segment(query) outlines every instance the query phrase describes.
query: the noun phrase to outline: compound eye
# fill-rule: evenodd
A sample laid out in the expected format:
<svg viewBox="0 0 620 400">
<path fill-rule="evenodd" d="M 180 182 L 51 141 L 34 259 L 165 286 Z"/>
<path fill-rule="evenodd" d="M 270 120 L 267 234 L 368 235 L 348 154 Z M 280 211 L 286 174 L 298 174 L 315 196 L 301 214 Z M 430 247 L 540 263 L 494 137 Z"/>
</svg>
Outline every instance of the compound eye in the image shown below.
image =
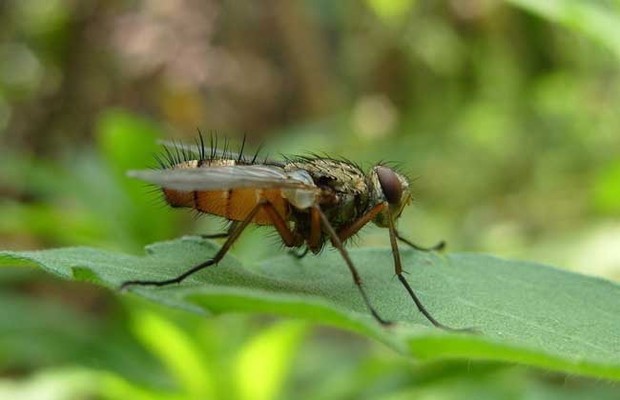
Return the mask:
<svg viewBox="0 0 620 400">
<path fill-rule="evenodd" d="M 377 176 L 383 192 L 389 204 L 398 204 L 401 202 L 402 192 L 402 185 L 395 172 L 389 168 L 381 166 L 377 166 L 376 169 Z"/>
</svg>

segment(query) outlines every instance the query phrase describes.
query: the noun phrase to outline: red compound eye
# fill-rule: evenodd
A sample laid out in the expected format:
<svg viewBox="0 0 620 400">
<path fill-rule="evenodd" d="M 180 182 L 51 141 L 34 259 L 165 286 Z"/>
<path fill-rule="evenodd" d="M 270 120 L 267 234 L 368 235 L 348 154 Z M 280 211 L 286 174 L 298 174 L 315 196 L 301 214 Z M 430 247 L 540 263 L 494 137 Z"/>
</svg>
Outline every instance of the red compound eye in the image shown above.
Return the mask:
<svg viewBox="0 0 620 400">
<path fill-rule="evenodd" d="M 389 168 L 382 166 L 378 166 L 376 169 L 377 176 L 383 192 L 389 204 L 396 204 L 400 203 L 402 195 L 402 185 L 395 172 Z"/>
</svg>

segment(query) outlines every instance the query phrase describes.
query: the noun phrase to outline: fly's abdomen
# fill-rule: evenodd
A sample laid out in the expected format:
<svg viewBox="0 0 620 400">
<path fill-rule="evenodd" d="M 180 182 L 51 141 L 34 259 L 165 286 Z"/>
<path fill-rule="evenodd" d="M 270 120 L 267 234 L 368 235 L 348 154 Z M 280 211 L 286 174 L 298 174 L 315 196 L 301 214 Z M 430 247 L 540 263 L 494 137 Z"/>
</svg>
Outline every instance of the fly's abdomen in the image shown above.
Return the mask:
<svg viewBox="0 0 620 400">
<path fill-rule="evenodd" d="M 163 188 L 162 190 L 166 201 L 171 207 L 183 207 L 194 208 L 194 192 L 189 192 L 181 191 L 170 189 Z"/>
<path fill-rule="evenodd" d="M 187 192 L 168 189 L 163 190 L 167 202 L 174 207 L 184 207 L 193 208 L 201 212 L 215 215 L 236 221 L 242 221 L 246 219 L 248 215 L 258 204 L 262 200 L 268 200 L 283 219 L 287 220 L 290 212 L 288 201 L 282 197 L 281 189 L 265 189 L 239 188 L 237 189 L 215 191 L 201 191 Z M 264 209 L 261 209 L 250 222 L 261 225 L 271 225 L 274 223 Z"/>
</svg>

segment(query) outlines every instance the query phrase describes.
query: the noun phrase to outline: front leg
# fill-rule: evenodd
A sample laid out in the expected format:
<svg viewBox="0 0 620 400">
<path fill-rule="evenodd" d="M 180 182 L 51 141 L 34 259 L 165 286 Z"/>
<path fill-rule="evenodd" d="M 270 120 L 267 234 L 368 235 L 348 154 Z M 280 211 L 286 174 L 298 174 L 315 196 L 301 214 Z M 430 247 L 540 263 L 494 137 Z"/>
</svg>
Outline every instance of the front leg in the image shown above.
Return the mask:
<svg viewBox="0 0 620 400">
<path fill-rule="evenodd" d="M 402 237 L 398 231 L 394 228 L 394 233 L 397 239 L 402 242 L 417 250 L 422 251 L 428 252 L 433 251 L 439 251 L 443 250 L 446 246 L 446 242 L 442 240 L 435 245 L 430 247 L 423 247 L 415 244 L 407 239 Z"/>
<path fill-rule="evenodd" d="M 425 251 L 428 251 L 432 249 L 419 248 L 408 241 L 406 241 L 399 237 L 395 227 L 393 217 L 390 215 L 388 207 L 388 216 L 390 240 L 394 264 L 395 274 L 414 302 L 418 309 L 435 327 L 449 331 L 464 332 L 474 332 L 473 328 L 454 328 L 443 324 L 436 320 L 432 314 L 428 311 L 405 278 L 399 251 L 397 239 L 403 241 L 415 248 Z"/>
</svg>

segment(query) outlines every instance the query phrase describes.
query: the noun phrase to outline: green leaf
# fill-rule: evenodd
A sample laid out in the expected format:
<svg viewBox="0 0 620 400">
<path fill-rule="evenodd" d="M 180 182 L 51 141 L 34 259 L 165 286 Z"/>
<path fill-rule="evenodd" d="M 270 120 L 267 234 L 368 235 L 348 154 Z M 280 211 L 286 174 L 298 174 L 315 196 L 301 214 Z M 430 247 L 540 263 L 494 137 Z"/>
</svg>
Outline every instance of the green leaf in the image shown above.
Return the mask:
<svg viewBox="0 0 620 400">
<path fill-rule="evenodd" d="M 124 377 L 133 381 L 158 387 L 172 387 L 173 383 L 166 375 L 153 356 L 146 351 L 134 338 L 127 334 L 122 322 L 115 319 L 96 318 L 87 312 L 74 309 L 65 303 L 49 298 L 42 301 L 34 296 L 27 296 L 4 289 L 0 295 L 0 369 L 5 370 L 29 370 L 36 367 L 40 369 L 62 365 L 73 365 L 77 362 L 83 367 L 113 371 Z M 5 396 L 0 398 L 16 398 Z"/>
<path fill-rule="evenodd" d="M 215 398 L 215 380 L 212 372 L 200 357 L 201 353 L 199 348 L 184 331 L 165 319 L 153 312 L 148 311 L 136 312 L 134 319 L 133 330 L 150 349 L 162 359 L 171 373 L 192 398 Z"/>
<path fill-rule="evenodd" d="M 332 251 L 298 260 L 286 255 L 266 260 L 250 268 L 243 266 L 230 254 L 217 266 L 190 276 L 183 284 L 159 288 L 134 286 L 131 292 L 168 305 L 207 314 L 233 311 L 260 312 L 301 318 L 345 328 L 373 338 L 410 357 L 424 360 L 441 359 L 478 359 L 519 363 L 561 371 L 611 379 L 620 379 L 620 287 L 608 281 L 576 274 L 533 263 L 510 261 L 489 256 L 472 254 L 432 254 L 403 249 L 402 256 L 409 281 L 427 307 L 441 322 L 454 327 L 476 327 L 480 334 L 452 333 L 433 328 L 417 310 L 393 273 L 391 252 L 387 249 L 358 249 L 350 252 L 363 278 L 371 300 L 383 316 L 398 323 L 388 328 L 381 327 L 370 317 L 345 265 L 339 255 Z M 27 260 L 57 275 L 70 279 L 97 279 L 100 284 L 116 290 L 123 281 L 130 279 L 164 279 L 172 277 L 213 255 L 217 248 L 213 242 L 188 237 L 173 241 L 156 243 L 146 248 L 147 256 L 136 256 L 86 248 L 66 248 L 41 251 L 0 253 L 0 264 L 11 264 Z M 92 274 L 85 274 L 84 269 L 92 270 Z"/>
<path fill-rule="evenodd" d="M 403 20 L 414 6 L 415 6 L 416 2 L 415 0 L 366 0 L 366 4 L 385 22 L 392 23 L 396 20 Z"/>
<path fill-rule="evenodd" d="M 286 381 L 287 372 L 291 370 L 293 362 L 294 351 L 299 345 L 307 329 L 305 324 L 294 322 L 278 324 L 258 333 L 254 338 L 241 349 L 237 357 L 235 380 L 240 399 L 257 400 L 265 400 L 277 398 Z"/>
<path fill-rule="evenodd" d="M 618 12 L 618 8 L 604 2 L 565 0 L 547 0 L 543 1 L 529 0 L 507 0 L 507 2 L 526 10 L 541 17 L 560 24 L 579 33 L 604 46 L 613 53 L 616 57 L 620 57 L 620 16 Z"/>
</svg>

